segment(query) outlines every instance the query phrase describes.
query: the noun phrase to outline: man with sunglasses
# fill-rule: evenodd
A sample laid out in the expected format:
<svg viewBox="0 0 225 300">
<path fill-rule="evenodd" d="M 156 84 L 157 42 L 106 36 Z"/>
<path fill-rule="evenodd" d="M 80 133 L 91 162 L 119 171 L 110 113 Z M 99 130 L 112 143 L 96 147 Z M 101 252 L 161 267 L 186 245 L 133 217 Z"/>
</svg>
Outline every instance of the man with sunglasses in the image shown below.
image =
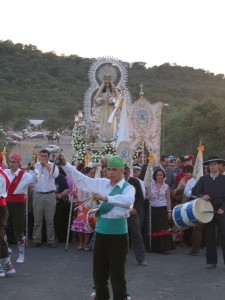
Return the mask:
<svg viewBox="0 0 225 300">
<path fill-rule="evenodd" d="M 55 193 L 56 189 L 55 180 L 59 174 L 59 169 L 54 163 L 49 161 L 50 153 L 47 149 L 40 150 L 39 161 L 34 165 L 35 173 L 38 179 L 34 186 L 33 203 L 33 214 L 34 218 L 33 237 L 32 247 L 37 247 L 41 246 L 42 242 L 42 229 L 43 215 L 45 218 L 47 239 L 47 243 L 50 248 L 56 248 L 55 241 L 54 218 L 56 206 L 56 197 Z"/>
<path fill-rule="evenodd" d="M 114 156 L 109 159 L 107 165 L 107 178 L 102 178 L 94 179 L 86 176 L 78 171 L 65 160 L 64 156 L 60 154 L 59 159 L 64 170 L 72 179 L 77 187 L 83 190 L 94 194 L 92 198 L 100 203 L 99 209 L 96 214 L 97 219 L 96 226 L 96 237 L 93 254 L 93 276 L 96 293 L 92 298 L 99 300 L 106 300 L 110 298 L 108 284 L 109 277 L 110 278 L 113 292 L 113 299 L 130 299 L 126 286 L 125 271 L 126 258 L 128 253 L 128 232 L 127 219 L 133 206 L 135 194 L 135 188 L 126 182 L 123 177 L 124 169 L 124 163 L 122 158 L 118 156 Z"/>
<path fill-rule="evenodd" d="M 24 229 L 24 225 L 25 207 L 27 187 L 31 184 L 35 182 L 36 180 L 35 174 L 30 174 L 26 172 L 20 168 L 22 158 L 20 154 L 14 152 L 10 154 L 9 159 L 9 169 L 4 169 L 7 175 L 8 185 L 6 201 L 9 213 L 9 217 L 8 222 L 18 246 L 19 252 L 19 256 L 16 262 L 19 263 L 24 263 L 24 248 L 25 242 Z"/>
</svg>

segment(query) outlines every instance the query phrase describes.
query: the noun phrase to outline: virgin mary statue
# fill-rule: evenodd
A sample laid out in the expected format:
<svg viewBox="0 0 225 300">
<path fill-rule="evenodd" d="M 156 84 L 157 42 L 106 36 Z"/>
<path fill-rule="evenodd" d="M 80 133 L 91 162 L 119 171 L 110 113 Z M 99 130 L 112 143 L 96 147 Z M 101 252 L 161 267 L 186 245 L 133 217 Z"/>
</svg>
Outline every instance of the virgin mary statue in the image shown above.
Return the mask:
<svg viewBox="0 0 225 300">
<path fill-rule="evenodd" d="M 99 136 L 108 141 L 112 139 L 115 135 L 117 131 L 117 118 L 116 114 L 111 123 L 109 122 L 109 118 L 114 110 L 114 106 L 117 99 L 120 93 L 120 92 L 114 85 L 110 76 L 104 76 L 104 80 L 94 98 L 93 103 L 93 112 L 95 115 L 96 121 L 98 122 L 99 126 Z"/>
</svg>

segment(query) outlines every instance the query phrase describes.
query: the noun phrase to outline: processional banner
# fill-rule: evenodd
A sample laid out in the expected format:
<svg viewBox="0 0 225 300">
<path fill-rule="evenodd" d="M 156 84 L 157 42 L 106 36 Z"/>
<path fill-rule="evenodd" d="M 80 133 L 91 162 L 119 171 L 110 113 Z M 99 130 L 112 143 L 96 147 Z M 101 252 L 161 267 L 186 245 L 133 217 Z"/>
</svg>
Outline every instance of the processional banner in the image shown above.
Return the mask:
<svg viewBox="0 0 225 300">
<path fill-rule="evenodd" d="M 136 149 L 144 142 L 146 148 L 148 152 L 152 151 L 154 155 L 156 163 L 159 161 L 160 151 L 161 126 L 161 117 L 163 105 L 163 102 L 151 103 L 142 96 L 140 98 L 131 105 L 130 105 L 128 109 L 129 117 L 128 116 L 130 135 L 130 143 L 133 156 Z"/>
</svg>

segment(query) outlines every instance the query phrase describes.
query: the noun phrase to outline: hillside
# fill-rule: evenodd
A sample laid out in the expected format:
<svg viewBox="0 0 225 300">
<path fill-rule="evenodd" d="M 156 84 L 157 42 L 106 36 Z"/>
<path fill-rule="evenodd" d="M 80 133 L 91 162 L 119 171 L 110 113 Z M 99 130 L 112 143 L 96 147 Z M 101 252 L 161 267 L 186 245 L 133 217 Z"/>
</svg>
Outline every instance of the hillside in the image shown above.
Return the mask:
<svg viewBox="0 0 225 300">
<path fill-rule="evenodd" d="M 78 109 L 82 109 L 84 93 L 88 87 L 88 70 L 94 59 L 83 58 L 76 55 L 64 56 L 58 56 L 52 52 L 44 53 L 32 45 L 15 44 L 11 41 L 0 41 L 0 122 L 5 125 L 14 126 L 14 128 L 20 129 L 26 124 L 28 119 L 45 119 L 47 127 L 57 128 L 61 127 L 63 128 L 68 127 L 72 128 L 73 124 L 74 115 Z M 146 63 L 142 62 L 135 62 L 131 64 L 125 62 L 128 68 L 128 87 L 131 93 L 133 101 L 137 99 L 140 90 L 139 85 L 143 82 L 145 97 L 152 102 L 163 101 L 171 106 L 167 111 L 164 119 L 165 123 L 165 150 L 171 151 L 169 141 L 173 141 L 174 137 L 170 130 L 172 125 L 173 131 L 177 126 L 179 119 L 184 120 L 195 106 L 201 105 L 205 103 L 213 103 L 218 108 L 220 113 L 223 111 L 225 104 L 225 82 L 223 73 L 216 75 L 201 69 L 195 69 L 191 67 L 183 67 L 166 63 L 162 65 L 146 68 Z M 199 138 L 195 135 L 194 146 Z M 223 122 L 223 118 L 219 121 Z"/>
</svg>

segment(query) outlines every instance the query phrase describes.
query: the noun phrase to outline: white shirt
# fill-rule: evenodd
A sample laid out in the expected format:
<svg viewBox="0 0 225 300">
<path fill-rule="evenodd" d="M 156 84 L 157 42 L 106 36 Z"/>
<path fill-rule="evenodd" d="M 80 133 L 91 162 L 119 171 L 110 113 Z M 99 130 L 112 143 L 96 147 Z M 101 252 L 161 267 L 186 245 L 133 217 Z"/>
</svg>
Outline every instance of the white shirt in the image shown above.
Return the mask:
<svg viewBox="0 0 225 300">
<path fill-rule="evenodd" d="M 46 167 L 43 167 L 40 162 L 39 162 L 34 165 L 35 170 L 34 170 L 37 177 L 37 181 L 34 186 L 34 191 L 39 192 L 47 192 L 54 191 L 56 190 L 55 179 L 59 174 L 59 170 L 57 166 L 55 166 L 55 169 L 53 174 L 50 174 Z M 48 164 L 53 170 L 53 165 L 55 165 L 51 162 L 48 162 Z"/>
<path fill-rule="evenodd" d="M 6 181 L 3 175 L 1 173 L 0 176 L 0 197 L 4 197 L 4 199 L 7 195 L 6 188 Z"/>
<path fill-rule="evenodd" d="M 189 179 L 185 186 L 184 193 L 185 196 L 187 197 L 191 197 L 192 195 L 192 189 L 195 185 L 197 181 L 196 180 L 195 178 L 191 178 L 190 181 Z"/>
<path fill-rule="evenodd" d="M 36 179 L 35 178 L 35 174 L 32 175 L 27 172 L 25 172 L 22 177 L 18 185 L 13 193 L 14 194 L 26 194 L 29 183 L 30 184 L 34 183 Z M 6 173 L 10 182 L 11 183 L 16 176 L 18 176 L 19 173 L 21 169 L 19 167 L 15 173 L 14 173 L 10 170 L 12 169 L 6 169 L 4 170 Z"/>
<path fill-rule="evenodd" d="M 76 168 L 68 163 L 62 167 L 68 176 L 72 179 L 76 186 L 81 189 L 90 193 L 98 193 L 102 195 L 107 196 L 108 202 L 114 207 L 107 213 L 102 215 L 101 217 L 113 219 L 120 218 L 128 218 L 130 214 L 129 214 L 132 209 L 135 198 L 135 188 L 131 185 L 127 186 L 123 191 L 122 194 L 115 195 L 113 196 L 109 196 L 110 192 L 112 191 L 115 186 L 112 186 L 109 179 L 105 178 L 92 178 L 88 177 L 76 170 Z M 122 187 L 125 181 L 123 178 L 122 180 L 117 183 L 117 186 Z"/>
</svg>

